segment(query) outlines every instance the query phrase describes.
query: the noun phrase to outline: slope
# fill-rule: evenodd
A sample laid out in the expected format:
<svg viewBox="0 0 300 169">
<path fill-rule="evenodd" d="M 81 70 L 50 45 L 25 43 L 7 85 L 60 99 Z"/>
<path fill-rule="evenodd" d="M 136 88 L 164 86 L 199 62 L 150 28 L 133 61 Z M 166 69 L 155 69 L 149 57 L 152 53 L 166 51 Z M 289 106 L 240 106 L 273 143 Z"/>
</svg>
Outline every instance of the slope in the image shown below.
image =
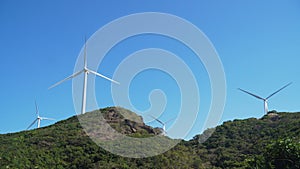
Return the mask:
<svg viewBox="0 0 300 169">
<path fill-rule="evenodd" d="M 276 160 L 272 165 L 272 159 L 268 159 L 266 152 L 272 152 L 271 146 L 278 142 L 278 140 L 293 140 L 287 144 L 297 146 L 292 150 L 296 157 L 289 157 L 289 166 L 297 167 L 297 161 L 300 161 L 300 113 L 278 113 L 274 112 L 267 115 L 260 119 L 250 118 L 251 119 L 229 121 L 224 123 L 214 129 L 207 130 L 204 134 L 195 136 L 193 140 L 187 141 L 183 140 L 172 149 L 160 155 L 147 158 L 127 158 L 112 154 L 98 146 L 87 136 L 76 116 L 70 118 L 56 123 L 56 124 L 43 128 L 15 133 L 0 135 L 0 168 L 253 168 L 257 167 L 271 168 L 275 166 Z M 88 119 L 95 120 L 94 115 L 101 113 L 110 125 L 116 130 L 131 137 L 150 137 L 159 135 L 161 130 L 157 128 L 153 128 L 144 124 L 141 117 L 130 111 L 119 107 L 110 107 L 85 114 Z M 199 142 L 212 133 L 212 134 L 203 144 Z M 110 136 L 105 136 L 106 139 L 110 139 Z"/>
</svg>

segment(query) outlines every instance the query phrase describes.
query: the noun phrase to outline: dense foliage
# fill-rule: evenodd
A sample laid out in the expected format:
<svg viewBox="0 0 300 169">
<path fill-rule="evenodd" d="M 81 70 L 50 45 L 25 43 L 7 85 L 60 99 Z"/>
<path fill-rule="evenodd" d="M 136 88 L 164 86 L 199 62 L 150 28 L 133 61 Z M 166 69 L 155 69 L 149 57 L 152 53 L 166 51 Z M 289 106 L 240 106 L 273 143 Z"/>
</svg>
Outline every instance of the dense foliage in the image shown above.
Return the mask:
<svg viewBox="0 0 300 169">
<path fill-rule="evenodd" d="M 254 118 L 243 120 L 237 120 L 226 122 L 214 129 L 210 129 L 202 135 L 198 135 L 189 141 L 182 141 L 172 149 L 160 155 L 147 158 L 127 158 L 118 156 L 110 153 L 95 144 L 86 134 L 82 128 L 77 118 L 73 117 L 50 126 L 38 129 L 16 133 L 0 135 L 0 168 L 246 168 L 299 168 L 300 156 L 300 113 L 271 113 L 258 120 Z M 86 114 L 90 116 L 94 113 L 100 112 L 117 131 L 128 135 L 132 137 L 150 137 L 161 134 L 159 129 L 150 127 L 145 125 L 140 117 L 129 111 L 121 108 L 107 108 Z"/>
</svg>

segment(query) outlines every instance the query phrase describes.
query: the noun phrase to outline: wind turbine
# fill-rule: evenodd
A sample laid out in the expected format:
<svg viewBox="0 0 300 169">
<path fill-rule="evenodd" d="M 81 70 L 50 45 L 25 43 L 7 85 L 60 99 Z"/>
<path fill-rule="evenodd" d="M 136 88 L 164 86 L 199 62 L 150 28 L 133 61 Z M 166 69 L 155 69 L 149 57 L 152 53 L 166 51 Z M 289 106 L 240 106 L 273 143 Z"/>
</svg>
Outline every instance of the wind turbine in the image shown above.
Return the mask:
<svg viewBox="0 0 300 169">
<path fill-rule="evenodd" d="M 26 130 L 27 130 L 37 122 L 37 128 L 41 128 L 40 127 L 41 120 L 56 120 L 54 119 L 45 117 L 41 117 L 39 116 L 39 112 L 38 107 L 36 102 L 35 100 L 36 113 L 37 117 L 36 118 L 29 126 Z"/>
<path fill-rule="evenodd" d="M 110 81 L 114 83 L 119 84 L 119 82 L 113 80 L 101 74 L 96 72 L 97 71 L 90 70 L 87 66 L 86 46 L 86 41 L 85 43 L 84 52 L 84 65 L 83 69 L 62 80 L 58 82 L 50 87 L 48 88 L 50 89 L 64 82 L 73 78 L 74 78 L 82 73 L 84 74 L 83 88 L 82 99 L 82 103 L 81 114 L 84 114 L 86 109 L 86 103 L 87 85 L 87 78 L 89 73 L 91 73 L 97 76 L 99 76 Z"/>
<path fill-rule="evenodd" d="M 163 132 L 162 135 L 165 136 L 166 136 L 166 132 L 167 134 L 166 129 L 166 124 L 173 120 L 174 118 L 171 119 L 165 122 L 162 121 L 157 118 L 153 117 L 155 116 L 150 115 L 152 118 L 162 125 Z"/>
<path fill-rule="evenodd" d="M 267 97 L 265 98 L 263 98 L 259 96 L 249 92 L 242 89 L 238 88 L 239 90 L 248 94 L 256 98 L 264 101 L 264 108 L 266 115 L 268 112 L 268 100 L 273 96 L 290 85 L 293 83 L 291 82 L 289 83 L 276 91 Z"/>
</svg>

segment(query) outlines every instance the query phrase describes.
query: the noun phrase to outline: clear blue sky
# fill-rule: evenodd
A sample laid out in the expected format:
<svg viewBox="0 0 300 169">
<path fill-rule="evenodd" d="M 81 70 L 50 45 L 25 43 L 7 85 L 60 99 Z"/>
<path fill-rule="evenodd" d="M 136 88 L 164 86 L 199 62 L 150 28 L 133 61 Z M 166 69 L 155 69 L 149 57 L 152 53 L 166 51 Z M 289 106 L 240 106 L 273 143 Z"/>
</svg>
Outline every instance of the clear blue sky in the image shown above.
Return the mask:
<svg viewBox="0 0 300 169">
<path fill-rule="evenodd" d="M 205 33 L 215 47 L 223 64 L 226 75 L 227 87 L 227 99 L 222 119 L 219 124 L 223 121 L 253 117 L 260 118 L 263 114 L 263 103 L 238 91 L 238 87 L 248 90 L 265 97 L 292 80 L 294 84 L 269 100 L 269 109 L 272 110 L 293 112 L 300 111 L 299 93 L 300 89 L 299 67 L 300 61 L 300 4 L 299 0 L 275 1 L 242 1 L 238 0 L 216 1 L 202 1 L 197 0 L 180 2 L 167 1 L 143 1 L 139 0 L 121 1 L 43 1 L 15 1 L 1 0 L 0 5 L 0 43 L 1 49 L 0 76 L 1 104 L 0 133 L 18 132 L 25 129 L 35 118 L 34 100 L 36 99 L 42 116 L 50 117 L 60 120 L 65 119 L 75 114 L 72 98 L 72 86 L 71 81 L 51 90 L 47 88 L 72 73 L 78 55 L 83 45 L 85 35 L 89 37 L 100 28 L 113 20 L 126 15 L 141 12 L 160 12 L 173 14 L 190 21 Z M 111 51 L 110 55 L 128 55 L 136 49 L 140 49 L 144 47 L 153 47 L 162 48 L 180 54 L 187 63 L 192 65 L 193 70 L 199 73 L 198 81 L 203 111 L 208 111 L 210 104 L 210 90 L 208 77 L 203 66 L 193 66 L 194 62 L 184 57 L 186 49 L 167 39 L 154 36 L 142 36 L 127 42 L 133 46 L 128 51 L 122 45 L 116 46 L 115 51 Z M 167 80 L 173 80 L 160 72 L 151 71 L 139 76 L 133 81 L 131 88 L 135 91 L 129 94 L 138 108 L 145 109 L 149 106 L 148 95 L 151 89 L 160 88 L 172 97 L 177 96 L 176 86 L 168 86 Z M 112 102 L 109 93 L 111 85 L 103 80 L 96 80 L 98 104 L 101 108 L 111 106 Z M 119 60 L 115 60 L 108 56 L 103 65 L 98 71 L 112 78 L 115 66 Z M 166 110 L 178 109 L 178 100 L 170 100 Z M 201 127 L 195 126 L 188 137 L 201 133 Z M 152 80 L 147 81 L 147 76 L 156 78 L 164 84 L 156 83 Z M 166 114 L 162 120 L 172 118 L 172 114 Z M 54 122 L 42 121 L 42 126 L 51 124 Z M 164 45 L 163 41 L 168 41 L 169 45 Z M 154 126 L 159 126 L 155 123 L 150 124 Z M 197 122 L 201 123 L 200 116 Z"/>
</svg>

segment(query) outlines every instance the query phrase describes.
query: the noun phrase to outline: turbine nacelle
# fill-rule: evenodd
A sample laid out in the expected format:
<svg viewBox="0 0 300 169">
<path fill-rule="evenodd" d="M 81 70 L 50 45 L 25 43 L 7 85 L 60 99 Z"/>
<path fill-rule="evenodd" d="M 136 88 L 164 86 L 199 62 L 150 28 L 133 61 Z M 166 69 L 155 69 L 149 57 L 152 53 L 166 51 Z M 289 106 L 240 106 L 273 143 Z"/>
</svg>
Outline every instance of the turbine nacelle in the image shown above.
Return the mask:
<svg viewBox="0 0 300 169">
<path fill-rule="evenodd" d="M 151 117 L 155 120 L 162 125 L 162 131 L 163 129 L 162 134 L 164 136 L 166 136 L 167 133 L 166 128 L 166 124 L 172 121 L 174 118 L 171 119 L 165 122 L 162 121 L 155 117 L 151 115 L 148 115 Z"/>
<path fill-rule="evenodd" d="M 85 41 L 84 52 L 84 64 L 83 69 L 62 80 L 58 82 L 50 87 L 48 88 L 50 89 L 64 82 L 73 78 L 74 78 L 82 73 L 84 74 L 83 89 L 82 97 L 82 101 L 81 114 L 84 114 L 86 110 L 86 102 L 87 86 L 87 82 L 88 74 L 92 73 L 93 74 L 95 75 L 103 78 L 117 84 L 121 84 L 120 83 L 101 74 L 95 71 L 89 69 L 87 65 L 86 45 L 86 42 Z"/>
<path fill-rule="evenodd" d="M 287 87 L 293 83 L 291 82 L 289 83 L 276 91 L 267 97 L 265 98 L 259 96 L 255 94 L 249 92 L 245 90 L 238 88 L 239 90 L 256 98 L 264 101 L 264 110 L 267 115 L 268 111 L 268 100 L 276 94 L 279 93 L 279 92 Z"/>
<path fill-rule="evenodd" d="M 29 126 L 26 130 L 27 130 L 31 127 L 37 122 L 37 128 L 41 128 L 40 127 L 41 120 L 56 120 L 52 118 L 42 117 L 39 116 L 39 112 L 38 107 L 36 102 L 35 101 L 36 113 L 37 117 L 36 118 Z"/>
</svg>

